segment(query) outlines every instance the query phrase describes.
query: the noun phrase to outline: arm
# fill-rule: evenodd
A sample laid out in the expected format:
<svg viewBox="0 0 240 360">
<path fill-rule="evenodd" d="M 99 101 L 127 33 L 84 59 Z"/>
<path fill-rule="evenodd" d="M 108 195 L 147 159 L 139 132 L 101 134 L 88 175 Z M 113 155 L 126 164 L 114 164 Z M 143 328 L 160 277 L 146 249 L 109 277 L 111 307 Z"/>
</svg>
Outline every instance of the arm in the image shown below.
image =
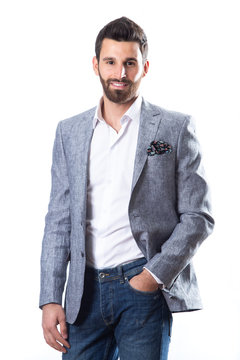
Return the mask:
<svg viewBox="0 0 240 360">
<path fill-rule="evenodd" d="M 64 340 L 67 336 L 64 310 L 61 305 L 62 303 L 62 296 L 66 279 L 66 272 L 70 250 L 70 231 L 71 227 L 69 207 L 69 187 L 66 162 L 62 140 L 61 127 L 60 122 L 56 131 L 56 135 L 53 150 L 53 156 L 51 174 L 52 172 L 52 184 L 48 212 L 45 219 L 45 227 L 42 245 L 41 266 L 41 280 L 40 307 L 43 308 L 43 322 L 44 336 L 48 344 L 63 352 L 64 348 L 57 343 L 56 339 L 67 347 L 68 343 Z M 57 329 L 59 323 L 60 327 L 61 336 Z"/>
<path fill-rule="evenodd" d="M 195 131 L 192 119 L 187 116 L 180 132 L 176 152 L 177 161 L 176 176 L 177 198 L 177 208 L 179 215 L 179 222 L 169 238 L 161 247 L 161 252 L 158 253 L 144 266 L 162 281 L 167 288 L 171 287 L 177 277 L 181 272 L 189 263 L 203 241 L 211 232 L 213 228 L 214 222 L 210 214 L 210 203 L 208 186 L 206 182 L 201 160 L 201 154 L 198 142 L 195 135 Z"/>
</svg>

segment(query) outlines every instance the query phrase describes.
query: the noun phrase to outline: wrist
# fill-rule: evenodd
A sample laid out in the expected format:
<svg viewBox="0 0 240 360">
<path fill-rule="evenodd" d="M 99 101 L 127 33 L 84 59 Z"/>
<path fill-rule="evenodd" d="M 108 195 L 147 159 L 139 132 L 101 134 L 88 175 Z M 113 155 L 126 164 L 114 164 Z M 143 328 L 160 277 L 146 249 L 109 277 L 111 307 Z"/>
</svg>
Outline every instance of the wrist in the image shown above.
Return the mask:
<svg viewBox="0 0 240 360">
<path fill-rule="evenodd" d="M 63 307 L 59 304 L 55 303 L 46 303 L 48 304 L 44 304 L 42 307 L 42 309 L 46 308 L 50 308 L 53 307 L 51 308 L 56 307 Z"/>
<path fill-rule="evenodd" d="M 143 269 L 142 273 L 139 275 L 142 275 L 143 278 L 150 283 L 155 284 L 153 285 L 158 284 L 156 280 L 154 278 L 150 273 L 148 270 L 144 269 Z"/>
</svg>

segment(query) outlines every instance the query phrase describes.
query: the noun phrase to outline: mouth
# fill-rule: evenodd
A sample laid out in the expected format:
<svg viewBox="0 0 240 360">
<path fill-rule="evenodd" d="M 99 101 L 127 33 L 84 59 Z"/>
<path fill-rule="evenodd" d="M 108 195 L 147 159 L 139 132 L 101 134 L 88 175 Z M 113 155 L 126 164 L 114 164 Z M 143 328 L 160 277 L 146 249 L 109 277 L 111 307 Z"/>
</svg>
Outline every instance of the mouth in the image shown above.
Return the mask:
<svg viewBox="0 0 240 360">
<path fill-rule="evenodd" d="M 112 81 L 111 83 L 110 81 L 110 85 L 114 88 L 119 89 L 123 89 L 127 87 L 128 85 L 128 83 L 124 82 L 116 82 Z"/>
</svg>

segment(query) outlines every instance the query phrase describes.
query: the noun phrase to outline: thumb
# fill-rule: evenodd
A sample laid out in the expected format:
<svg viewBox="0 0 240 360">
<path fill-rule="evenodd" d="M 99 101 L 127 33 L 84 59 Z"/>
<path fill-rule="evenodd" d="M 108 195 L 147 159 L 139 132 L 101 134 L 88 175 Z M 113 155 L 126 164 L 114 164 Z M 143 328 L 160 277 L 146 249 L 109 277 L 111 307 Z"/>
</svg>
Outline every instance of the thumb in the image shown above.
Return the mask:
<svg viewBox="0 0 240 360">
<path fill-rule="evenodd" d="M 68 335 L 66 321 L 64 320 L 62 320 L 59 322 L 60 326 L 60 331 L 63 338 L 66 339 L 68 338 Z"/>
</svg>

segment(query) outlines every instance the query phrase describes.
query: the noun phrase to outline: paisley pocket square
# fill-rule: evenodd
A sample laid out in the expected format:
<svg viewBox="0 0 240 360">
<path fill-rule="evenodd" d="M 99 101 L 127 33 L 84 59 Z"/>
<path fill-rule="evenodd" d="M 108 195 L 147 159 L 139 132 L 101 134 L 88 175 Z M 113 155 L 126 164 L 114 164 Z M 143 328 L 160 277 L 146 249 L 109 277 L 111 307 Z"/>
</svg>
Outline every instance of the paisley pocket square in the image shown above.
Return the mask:
<svg viewBox="0 0 240 360">
<path fill-rule="evenodd" d="M 147 155 L 150 156 L 154 156 L 155 154 L 160 155 L 167 153 L 171 153 L 172 151 L 172 146 L 165 142 L 160 140 L 161 141 L 155 141 L 155 140 L 151 142 L 149 147 L 147 149 Z"/>
</svg>

